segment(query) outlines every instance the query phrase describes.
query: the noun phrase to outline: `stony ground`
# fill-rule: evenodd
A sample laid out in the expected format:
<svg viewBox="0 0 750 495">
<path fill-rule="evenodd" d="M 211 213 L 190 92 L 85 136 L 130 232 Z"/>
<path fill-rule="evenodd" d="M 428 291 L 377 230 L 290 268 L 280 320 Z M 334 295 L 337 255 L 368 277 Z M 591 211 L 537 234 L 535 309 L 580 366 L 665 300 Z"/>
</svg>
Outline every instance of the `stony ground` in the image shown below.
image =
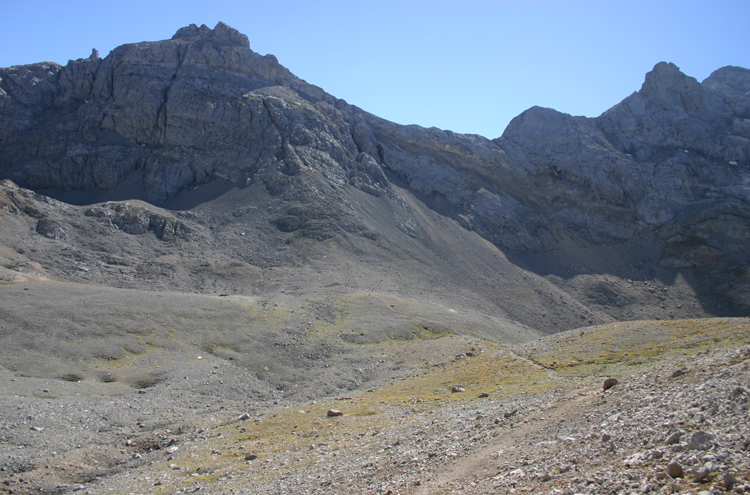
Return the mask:
<svg viewBox="0 0 750 495">
<path fill-rule="evenodd" d="M 162 382 L 103 397 L 86 383 L 58 381 L 54 398 L 49 380 L 4 375 L 5 397 L 2 404 L 4 478 L 0 490 L 15 493 L 356 493 L 368 494 L 517 493 L 740 493 L 750 490 L 748 410 L 750 396 L 750 322 L 746 319 L 712 319 L 675 322 L 633 322 L 580 329 L 509 347 L 462 335 L 364 344 L 345 344 L 358 351 L 345 354 L 357 366 L 389 365 L 390 373 L 373 374 L 377 379 L 334 396 L 306 394 L 240 400 L 252 376 L 210 354 L 167 372 Z M 605 391 L 602 384 L 610 376 L 619 382 Z M 74 395 L 86 385 L 87 397 Z M 330 410 L 341 411 L 341 416 L 328 416 Z"/>
</svg>

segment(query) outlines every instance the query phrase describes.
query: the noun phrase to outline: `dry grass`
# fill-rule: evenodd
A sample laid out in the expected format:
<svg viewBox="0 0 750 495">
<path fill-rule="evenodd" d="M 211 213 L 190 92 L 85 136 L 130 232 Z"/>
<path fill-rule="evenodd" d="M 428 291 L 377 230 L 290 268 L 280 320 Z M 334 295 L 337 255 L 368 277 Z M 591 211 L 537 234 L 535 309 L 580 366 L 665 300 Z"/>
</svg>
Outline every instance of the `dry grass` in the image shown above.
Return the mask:
<svg viewBox="0 0 750 495">
<path fill-rule="evenodd" d="M 651 364 L 655 362 L 694 355 L 704 350 L 730 347 L 750 342 L 750 318 L 714 318 L 670 321 L 639 321 L 615 323 L 566 332 L 520 346 L 519 352 L 544 367 L 555 370 L 560 376 L 583 377 L 605 373 L 632 372 L 634 367 Z"/>
</svg>

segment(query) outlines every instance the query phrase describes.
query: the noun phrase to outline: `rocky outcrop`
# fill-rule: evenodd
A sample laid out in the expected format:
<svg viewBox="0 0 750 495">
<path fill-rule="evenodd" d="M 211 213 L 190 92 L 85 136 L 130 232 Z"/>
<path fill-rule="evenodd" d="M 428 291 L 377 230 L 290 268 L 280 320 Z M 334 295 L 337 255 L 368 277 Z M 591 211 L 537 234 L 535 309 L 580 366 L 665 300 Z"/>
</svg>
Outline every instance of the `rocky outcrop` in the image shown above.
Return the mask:
<svg viewBox="0 0 750 495">
<path fill-rule="evenodd" d="M 172 196 L 185 187 L 219 178 L 243 180 L 257 170 L 271 167 L 292 175 L 299 166 L 289 138 L 319 149 L 321 145 L 309 125 L 321 120 L 291 88 L 302 90 L 313 97 L 324 93 L 296 78 L 271 56 L 263 57 L 251 51 L 245 36 L 221 23 L 214 30 L 192 26 L 180 30 L 171 40 L 120 46 L 106 58 L 71 61 L 67 66 L 39 64 L 1 70 L 0 112 L 4 175 L 22 184 L 38 188 L 72 189 L 113 188 L 135 169 L 144 170 L 146 196 L 153 201 Z M 291 123 L 304 118 L 307 128 L 290 137 L 281 133 L 295 130 Z M 329 124 L 334 146 L 341 140 L 337 129 Z M 51 113 L 57 116 L 52 120 L 45 118 Z M 349 152 L 355 148 L 349 139 Z M 341 158 L 332 150 L 333 159 Z"/>
<path fill-rule="evenodd" d="M 597 118 L 575 117 L 535 106 L 514 119 L 498 139 L 392 124 L 350 105 L 295 77 L 272 56 L 254 53 L 246 36 L 220 22 L 214 29 L 192 25 L 181 29 L 169 40 L 120 46 L 104 59 L 93 57 L 70 62 L 65 66 L 46 63 L 0 69 L 0 174 L 28 188 L 63 190 L 110 190 L 135 173 L 143 174 L 142 186 L 132 194 L 158 204 L 186 189 L 215 181 L 230 181 L 243 186 L 261 183 L 272 197 L 288 202 L 287 209 L 269 220 L 282 232 L 324 240 L 352 228 L 372 239 L 378 235 L 358 226 L 356 208 L 340 198 L 349 187 L 407 206 L 397 190 L 402 187 L 434 209 L 510 252 L 544 257 L 555 252 L 626 245 L 641 248 L 652 270 L 689 271 L 707 294 L 717 292 L 722 311 L 750 313 L 750 292 L 745 283 L 750 246 L 747 234 L 750 150 L 750 70 L 736 67 L 721 68 L 702 83 L 681 73 L 675 65 L 661 62 L 647 75 L 642 88 Z M 566 268 L 573 273 L 594 269 L 580 259 Z M 636 278 L 645 275 L 633 272 L 620 275 Z"/>
<path fill-rule="evenodd" d="M 159 240 L 170 241 L 178 239 L 191 240 L 199 237 L 196 231 L 185 223 L 171 215 L 155 212 L 151 209 L 140 205 L 134 205 L 128 202 L 109 202 L 104 204 L 93 206 L 87 209 L 84 215 L 100 219 L 126 233 L 136 235 L 142 234 L 152 231 Z"/>
<path fill-rule="evenodd" d="M 152 232 L 157 239 L 164 241 L 182 240 L 187 241 L 199 239 L 202 235 L 194 228 L 168 212 L 134 202 L 109 202 L 86 207 L 82 213 L 85 217 L 89 217 L 105 228 L 119 230 L 128 234 L 137 235 Z M 66 229 L 74 228 L 81 225 L 62 219 L 63 215 L 75 212 L 76 208 L 67 208 L 65 204 L 50 198 L 19 187 L 10 180 L 0 180 L 0 212 L 16 216 L 26 216 L 36 220 L 36 232 L 50 239 L 66 239 Z"/>
</svg>

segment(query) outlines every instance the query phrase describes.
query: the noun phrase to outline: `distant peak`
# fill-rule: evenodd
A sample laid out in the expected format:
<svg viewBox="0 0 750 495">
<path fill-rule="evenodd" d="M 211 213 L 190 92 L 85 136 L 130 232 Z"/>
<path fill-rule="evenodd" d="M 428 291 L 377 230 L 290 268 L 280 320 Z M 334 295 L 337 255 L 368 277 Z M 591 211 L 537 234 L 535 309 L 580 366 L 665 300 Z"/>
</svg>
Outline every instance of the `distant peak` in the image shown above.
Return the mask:
<svg viewBox="0 0 750 495">
<path fill-rule="evenodd" d="M 742 67 L 732 66 L 726 66 L 715 71 L 707 78 L 702 83 L 712 89 L 726 94 L 739 95 L 748 95 L 744 98 L 750 97 L 750 70 Z"/>
<path fill-rule="evenodd" d="M 652 73 L 659 74 L 681 72 L 679 68 L 674 63 L 662 61 L 656 64 L 652 70 Z"/>
<path fill-rule="evenodd" d="M 673 63 L 660 62 L 654 66 L 653 70 L 646 74 L 645 81 L 641 89 L 640 93 L 648 98 L 656 98 L 660 100 L 670 100 L 677 103 L 683 93 L 699 90 L 701 86 L 696 79 L 686 75 Z"/>
<path fill-rule="evenodd" d="M 671 85 L 678 81 L 689 77 L 682 73 L 680 69 L 675 64 L 666 62 L 658 62 L 651 71 L 646 74 L 644 87 L 652 86 Z"/>
<path fill-rule="evenodd" d="M 199 27 L 195 24 L 191 24 L 178 30 L 171 39 L 183 39 L 187 40 L 204 39 L 222 40 L 225 44 L 230 44 L 242 46 L 250 48 L 249 40 L 247 36 L 223 22 L 219 22 L 213 30 L 209 28 L 204 24 Z"/>
</svg>

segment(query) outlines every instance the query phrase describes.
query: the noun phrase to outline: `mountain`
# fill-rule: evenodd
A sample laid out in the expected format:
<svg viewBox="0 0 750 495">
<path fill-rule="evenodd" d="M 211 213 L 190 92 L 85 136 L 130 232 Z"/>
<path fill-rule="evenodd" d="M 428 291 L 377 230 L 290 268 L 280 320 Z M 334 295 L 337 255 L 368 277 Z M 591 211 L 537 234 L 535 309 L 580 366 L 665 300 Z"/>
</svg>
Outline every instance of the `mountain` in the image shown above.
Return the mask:
<svg viewBox="0 0 750 495">
<path fill-rule="evenodd" d="M 57 278 L 129 287 L 205 291 L 206 285 L 196 281 L 195 262 L 173 260 L 183 245 L 198 246 L 218 289 L 236 292 L 250 289 L 213 265 L 240 262 L 248 270 L 281 269 L 286 280 L 296 280 L 317 254 L 321 283 L 308 280 L 307 287 L 346 283 L 328 268 L 348 262 L 353 273 L 367 263 L 377 274 L 350 286 L 353 290 L 395 292 L 410 297 L 437 291 L 440 301 L 464 295 L 456 302 L 547 333 L 594 322 L 651 317 L 669 318 L 710 315 L 746 315 L 750 313 L 748 258 L 748 161 L 750 154 L 750 72 L 737 66 L 719 69 L 701 84 L 667 63 L 658 63 L 639 90 L 596 119 L 575 117 L 537 106 L 516 117 L 498 139 L 393 124 L 336 98 L 294 76 L 271 55 L 261 56 L 251 50 L 247 37 L 221 22 L 215 29 L 190 25 L 168 40 L 123 45 L 101 60 L 96 54 L 67 64 L 43 63 L 0 69 L 0 177 L 70 206 L 21 206 L 21 199 L 5 200 L 41 237 L 6 237 L 5 244 L 15 252 L 32 242 L 40 245 L 31 259 Z M 90 269 L 72 272 L 62 246 L 75 250 Z M 111 243 L 130 245 L 128 268 L 111 260 L 121 249 Z M 6 186 L 6 197 L 19 196 L 13 186 Z M 146 263 L 155 272 L 147 277 L 140 266 Z M 57 224 L 65 239 L 48 230 Z M 379 286 L 394 271 L 395 280 Z M 130 284 L 131 275 L 147 278 Z"/>
<path fill-rule="evenodd" d="M 50 62 L 0 69 L 0 460 L 0 492 L 25 493 L 305 492 L 356 493 L 494 493 L 499 489 L 572 493 L 747 488 L 748 448 L 742 422 L 747 417 L 748 319 L 750 311 L 749 232 L 750 70 L 725 66 L 700 83 L 669 63 L 658 63 L 639 90 L 597 118 L 582 118 L 535 106 L 520 115 L 495 139 L 387 122 L 298 79 L 272 56 L 254 53 L 246 36 L 220 22 L 214 29 L 188 25 L 168 40 L 130 44 L 61 66 Z M 602 392 L 602 379 L 616 375 L 622 384 Z M 680 480 L 674 464 L 691 472 Z"/>
</svg>

